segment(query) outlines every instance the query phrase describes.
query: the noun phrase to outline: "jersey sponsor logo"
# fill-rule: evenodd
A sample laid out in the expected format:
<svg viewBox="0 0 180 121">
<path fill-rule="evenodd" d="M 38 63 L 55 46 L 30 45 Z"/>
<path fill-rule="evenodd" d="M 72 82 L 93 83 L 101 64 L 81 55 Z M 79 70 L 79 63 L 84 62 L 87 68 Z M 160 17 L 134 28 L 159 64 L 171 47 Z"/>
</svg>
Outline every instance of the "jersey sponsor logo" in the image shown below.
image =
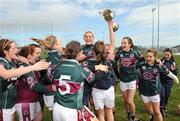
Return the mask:
<svg viewBox="0 0 180 121">
<path fill-rule="evenodd" d="M 143 75 L 143 77 L 147 80 L 149 80 L 153 78 L 153 75 L 152 74 L 148 72 L 144 72 Z"/>
<path fill-rule="evenodd" d="M 144 72 L 143 74 L 143 78 L 147 80 L 154 81 L 156 81 L 156 78 L 157 74 L 149 72 Z"/>
<path fill-rule="evenodd" d="M 130 54 L 130 57 L 133 58 L 134 58 L 134 54 Z"/>
<path fill-rule="evenodd" d="M 13 77 L 7 80 L 8 81 L 7 84 L 7 89 L 12 89 L 13 88 L 16 83 L 17 85 L 17 78 L 19 77 Z"/>
<path fill-rule="evenodd" d="M 85 52 L 84 50 L 84 54 L 88 57 L 85 59 L 89 59 L 87 60 L 91 59 L 95 59 L 96 57 L 94 51 L 90 50 L 86 50 Z"/>
<path fill-rule="evenodd" d="M 73 82 L 71 81 L 71 77 L 67 75 L 61 75 L 61 77 L 57 80 L 54 81 L 57 82 L 58 80 L 58 90 L 61 95 L 69 94 L 73 94 L 77 93 L 80 89 L 81 87 L 81 83 L 77 82 Z"/>
<path fill-rule="evenodd" d="M 135 62 L 134 58 L 123 58 L 120 63 L 124 66 L 127 67 L 131 66 L 129 65 L 134 65 L 135 63 Z"/>
</svg>

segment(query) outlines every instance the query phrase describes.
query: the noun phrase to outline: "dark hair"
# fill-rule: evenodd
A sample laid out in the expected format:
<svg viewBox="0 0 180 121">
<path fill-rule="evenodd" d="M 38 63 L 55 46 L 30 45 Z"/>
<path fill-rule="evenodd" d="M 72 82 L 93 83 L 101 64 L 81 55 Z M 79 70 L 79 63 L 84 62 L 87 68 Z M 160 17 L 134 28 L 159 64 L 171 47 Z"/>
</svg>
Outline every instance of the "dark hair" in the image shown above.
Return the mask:
<svg viewBox="0 0 180 121">
<path fill-rule="evenodd" d="M 134 46 L 133 42 L 131 38 L 127 36 L 128 37 L 123 37 L 123 39 L 127 39 L 129 44 L 131 44 L 131 47 L 129 48 L 133 48 Z"/>
<path fill-rule="evenodd" d="M 6 56 L 4 52 L 4 50 L 9 50 L 11 46 L 12 42 L 13 43 L 15 42 L 9 39 L 1 39 L 0 42 L 0 57 L 5 57 Z"/>
<path fill-rule="evenodd" d="M 146 54 L 149 53 L 149 52 L 154 54 L 154 57 L 157 57 L 157 53 L 156 49 L 152 48 L 148 49 L 146 52 Z"/>
<path fill-rule="evenodd" d="M 93 38 L 94 38 L 94 35 L 92 31 L 87 31 L 84 33 L 84 37 L 85 39 L 85 35 L 88 33 L 91 33 Z"/>
<path fill-rule="evenodd" d="M 171 60 L 174 60 L 172 61 L 176 60 L 174 59 L 172 50 L 169 48 L 165 48 L 163 52 L 163 53 L 168 52 L 171 54 Z M 163 56 L 163 58 L 164 58 L 164 57 Z"/>
<path fill-rule="evenodd" d="M 75 59 L 77 55 L 77 54 L 81 52 L 81 46 L 79 42 L 77 41 L 73 41 L 69 42 L 66 46 L 65 51 L 65 57 L 68 59 Z"/>
<path fill-rule="evenodd" d="M 94 50 L 96 55 L 97 61 L 97 62 L 101 62 L 105 60 L 106 57 L 105 52 L 105 45 L 103 41 L 97 41 L 94 46 Z"/>
<path fill-rule="evenodd" d="M 33 55 L 33 54 L 35 50 L 35 48 L 40 48 L 40 46 L 35 44 L 30 44 L 32 45 L 22 47 L 18 54 L 18 55 L 22 56 L 26 58 L 29 56 L 27 55 Z"/>
</svg>

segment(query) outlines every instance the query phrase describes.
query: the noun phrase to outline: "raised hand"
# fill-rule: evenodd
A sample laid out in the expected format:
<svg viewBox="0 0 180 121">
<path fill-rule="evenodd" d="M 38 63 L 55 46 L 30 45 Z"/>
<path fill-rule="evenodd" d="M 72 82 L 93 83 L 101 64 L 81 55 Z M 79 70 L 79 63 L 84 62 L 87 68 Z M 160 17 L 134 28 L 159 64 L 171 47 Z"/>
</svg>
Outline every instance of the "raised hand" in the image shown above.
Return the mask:
<svg viewBox="0 0 180 121">
<path fill-rule="evenodd" d="M 44 70 L 48 68 L 49 67 L 49 63 L 44 61 L 45 60 L 42 60 L 33 65 L 33 67 L 35 71 Z"/>
<path fill-rule="evenodd" d="M 108 66 L 106 65 L 98 64 L 100 65 L 95 65 L 95 69 L 97 72 L 97 70 L 105 72 L 108 72 Z"/>
</svg>

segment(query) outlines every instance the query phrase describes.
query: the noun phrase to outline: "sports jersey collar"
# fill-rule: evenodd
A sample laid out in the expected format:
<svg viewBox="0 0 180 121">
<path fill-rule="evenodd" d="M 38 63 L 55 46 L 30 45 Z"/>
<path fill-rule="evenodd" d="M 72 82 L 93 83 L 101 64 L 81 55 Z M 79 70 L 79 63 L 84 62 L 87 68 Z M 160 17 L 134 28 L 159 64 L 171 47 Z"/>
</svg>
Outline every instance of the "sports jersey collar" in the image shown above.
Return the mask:
<svg viewBox="0 0 180 121">
<path fill-rule="evenodd" d="M 145 61 L 146 64 L 152 67 L 153 66 L 156 64 L 150 64 L 146 62 L 148 61 Z"/>
<path fill-rule="evenodd" d="M 13 63 L 12 59 L 11 61 L 6 58 L 0 57 L 0 59 L 6 62 L 7 63 L 11 63 L 9 64 Z"/>
<path fill-rule="evenodd" d="M 74 59 L 65 59 L 64 61 L 74 62 L 78 64 L 80 63 L 76 60 Z"/>
<path fill-rule="evenodd" d="M 86 44 L 85 47 L 90 47 L 95 46 L 93 44 L 89 45 Z"/>
<path fill-rule="evenodd" d="M 131 49 L 127 50 L 129 51 L 125 51 L 121 50 L 125 53 L 129 53 L 133 50 Z"/>
<path fill-rule="evenodd" d="M 0 57 L 0 60 L 2 60 L 8 63 L 9 62 L 6 58 Z"/>
</svg>

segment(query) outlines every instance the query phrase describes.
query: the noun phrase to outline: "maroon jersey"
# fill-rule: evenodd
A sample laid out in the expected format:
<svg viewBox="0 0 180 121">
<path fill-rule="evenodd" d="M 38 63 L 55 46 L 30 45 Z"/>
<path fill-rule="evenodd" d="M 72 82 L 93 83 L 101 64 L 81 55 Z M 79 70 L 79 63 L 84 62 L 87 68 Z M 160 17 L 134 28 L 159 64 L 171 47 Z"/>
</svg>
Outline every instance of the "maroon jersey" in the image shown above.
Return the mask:
<svg viewBox="0 0 180 121">
<path fill-rule="evenodd" d="M 27 102 L 25 103 L 37 102 L 39 98 L 39 93 L 37 92 L 48 92 L 48 87 L 44 85 L 43 85 L 37 81 L 40 81 L 40 77 L 41 77 L 39 72 L 30 72 L 26 74 L 21 76 L 18 81 L 18 98 L 17 103 L 23 103 Z M 27 66 L 27 64 L 23 64 L 23 66 Z"/>
</svg>

